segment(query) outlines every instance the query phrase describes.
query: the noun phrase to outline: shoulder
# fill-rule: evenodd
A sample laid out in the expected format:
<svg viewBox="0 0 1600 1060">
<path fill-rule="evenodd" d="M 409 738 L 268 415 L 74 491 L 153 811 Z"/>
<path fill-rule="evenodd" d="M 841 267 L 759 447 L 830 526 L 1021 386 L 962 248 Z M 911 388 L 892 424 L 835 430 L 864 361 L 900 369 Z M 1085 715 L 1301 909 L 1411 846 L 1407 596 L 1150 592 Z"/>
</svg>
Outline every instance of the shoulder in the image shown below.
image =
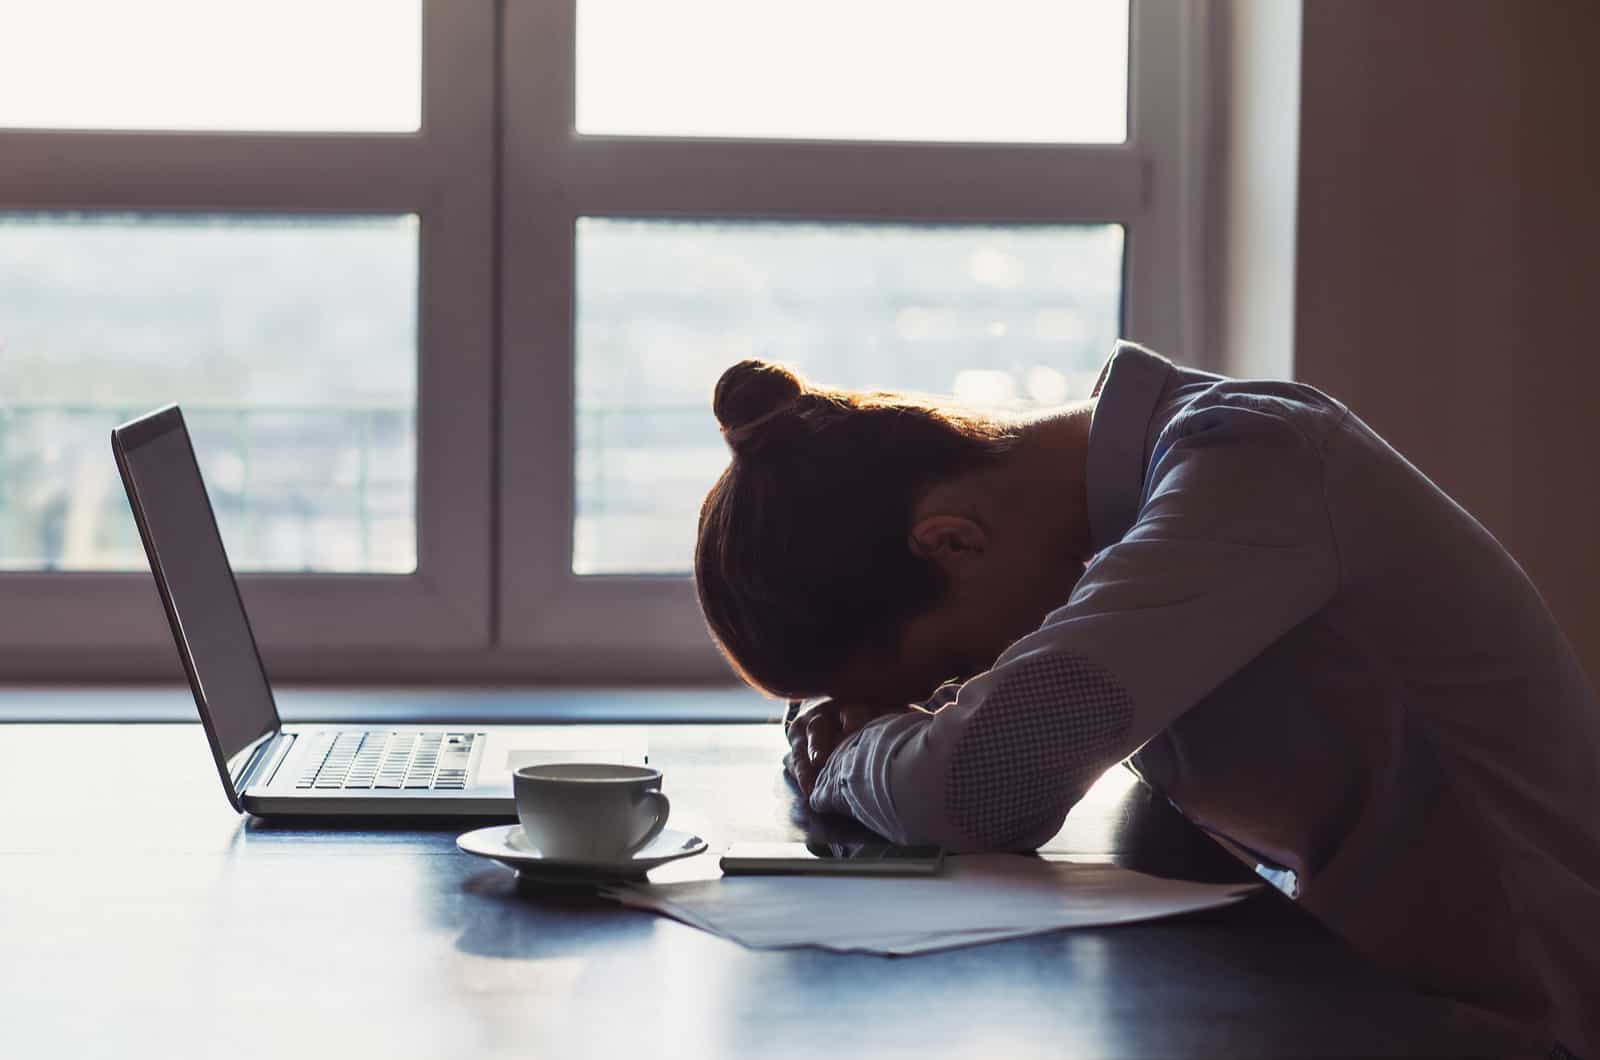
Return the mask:
<svg viewBox="0 0 1600 1060">
<path fill-rule="evenodd" d="M 1332 431 L 1350 414 L 1347 406 L 1311 385 L 1289 381 L 1225 379 L 1202 390 L 1175 413 L 1163 431 L 1157 450 L 1186 441 L 1204 441 L 1209 444 L 1231 441 L 1277 446 L 1307 447 L 1319 453 Z"/>
<path fill-rule="evenodd" d="M 1224 380 L 1195 395 L 1163 428 L 1150 454 L 1139 517 L 1167 521 L 1180 514 L 1186 524 L 1216 534 L 1272 538 L 1289 526 L 1321 525 L 1325 508 L 1326 444 L 1348 413 L 1345 406 L 1310 386 L 1280 381 Z M 1242 531 L 1247 525 L 1258 528 L 1247 535 Z M 1270 523 L 1274 533 L 1263 532 Z"/>
</svg>

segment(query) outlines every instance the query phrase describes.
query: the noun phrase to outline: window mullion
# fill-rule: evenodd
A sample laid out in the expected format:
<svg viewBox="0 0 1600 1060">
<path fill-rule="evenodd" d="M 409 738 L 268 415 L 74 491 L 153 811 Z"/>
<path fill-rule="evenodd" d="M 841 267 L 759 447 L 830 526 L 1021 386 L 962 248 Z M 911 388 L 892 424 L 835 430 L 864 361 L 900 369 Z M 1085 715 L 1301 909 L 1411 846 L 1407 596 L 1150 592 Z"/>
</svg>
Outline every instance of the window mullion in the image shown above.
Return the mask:
<svg viewBox="0 0 1600 1060">
<path fill-rule="evenodd" d="M 0 205 L 29 208 L 100 207 L 138 209 L 285 209 L 353 208 L 379 210 L 413 210 L 427 197 L 445 160 L 420 137 L 383 135 L 285 136 L 215 134 L 33 132 L 0 131 Z"/>
<path fill-rule="evenodd" d="M 561 199 L 586 213 L 678 216 L 862 218 L 915 221 L 957 220 L 1123 222 L 1144 211 L 1144 159 L 1128 147 L 814 143 L 598 139 L 553 145 L 541 180 L 558 185 Z"/>
</svg>

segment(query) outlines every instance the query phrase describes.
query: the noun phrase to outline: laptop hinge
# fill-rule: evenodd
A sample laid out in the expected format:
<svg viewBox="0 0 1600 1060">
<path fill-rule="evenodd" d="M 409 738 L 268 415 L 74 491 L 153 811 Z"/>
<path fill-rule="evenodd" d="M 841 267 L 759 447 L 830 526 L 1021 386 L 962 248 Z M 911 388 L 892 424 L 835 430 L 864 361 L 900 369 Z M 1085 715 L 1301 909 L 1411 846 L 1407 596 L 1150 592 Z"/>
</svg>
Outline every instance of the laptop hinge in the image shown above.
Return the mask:
<svg viewBox="0 0 1600 1060">
<path fill-rule="evenodd" d="M 269 782 L 294 740 L 294 735 L 280 729 L 266 733 L 242 752 L 239 758 L 243 763 L 234 777 L 234 789 L 241 794 L 254 784 Z"/>
</svg>

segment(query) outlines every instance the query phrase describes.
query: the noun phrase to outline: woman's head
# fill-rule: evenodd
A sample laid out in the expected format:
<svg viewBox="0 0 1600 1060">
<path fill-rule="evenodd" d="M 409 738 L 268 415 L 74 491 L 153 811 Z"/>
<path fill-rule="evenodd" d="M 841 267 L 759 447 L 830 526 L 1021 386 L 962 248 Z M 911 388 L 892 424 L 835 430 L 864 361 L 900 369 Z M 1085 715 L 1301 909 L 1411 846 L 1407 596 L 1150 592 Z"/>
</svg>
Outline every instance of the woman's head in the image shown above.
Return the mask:
<svg viewBox="0 0 1600 1060">
<path fill-rule="evenodd" d="M 834 692 L 839 677 L 869 659 L 892 657 L 908 621 L 938 605 L 947 590 L 941 566 L 910 545 L 916 505 L 931 487 L 998 461 L 1016 440 L 1010 426 L 922 396 L 887 392 L 852 392 L 808 385 L 783 366 L 747 360 L 726 370 L 717 385 L 712 406 L 732 453 L 732 462 L 710 491 L 701 510 L 695 561 L 696 584 L 707 624 L 720 647 L 744 678 L 772 694 L 797 697 Z"/>
</svg>

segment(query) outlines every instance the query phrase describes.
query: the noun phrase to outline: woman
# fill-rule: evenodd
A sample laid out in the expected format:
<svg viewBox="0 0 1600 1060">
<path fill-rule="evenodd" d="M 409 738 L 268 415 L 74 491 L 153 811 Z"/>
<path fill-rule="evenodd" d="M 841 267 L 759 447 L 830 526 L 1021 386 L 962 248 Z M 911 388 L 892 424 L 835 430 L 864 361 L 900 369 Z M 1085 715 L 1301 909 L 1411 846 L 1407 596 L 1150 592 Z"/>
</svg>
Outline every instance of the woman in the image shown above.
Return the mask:
<svg viewBox="0 0 1600 1060">
<path fill-rule="evenodd" d="M 894 841 L 969 850 L 1031 850 L 1050 839 L 1090 782 L 1124 758 L 1153 786 L 1378 963 L 1528 1029 L 1531 1045 L 1600 1057 L 1600 708 L 1568 643 L 1523 572 L 1496 539 L 1340 403 L 1305 384 L 1224 379 L 1121 343 L 1087 401 L 1031 418 L 981 415 L 915 396 L 811 388 L 780 366 L 743 361 L 720 379 L 713 404 L 734 458 L 701 509 L 696 582 L 710 633 L 749 683 L 779 697 L 830 697 L 791 726 L 791 770 L 814 811 L 847 813 Z"/>
</svg>

